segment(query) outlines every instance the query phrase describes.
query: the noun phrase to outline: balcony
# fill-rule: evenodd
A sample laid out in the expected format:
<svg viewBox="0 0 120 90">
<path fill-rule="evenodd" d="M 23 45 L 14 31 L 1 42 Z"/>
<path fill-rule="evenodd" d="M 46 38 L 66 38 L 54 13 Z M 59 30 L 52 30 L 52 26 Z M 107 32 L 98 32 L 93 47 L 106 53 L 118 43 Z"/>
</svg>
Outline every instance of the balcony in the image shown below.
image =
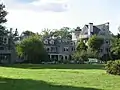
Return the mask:
<svg viewBox="0 0 120 90">
<path fill-rule="evenodd" d="M 0 54 L 7 54 L 5 53 L 10 54 L 11 52 L 11 50 L 0 50 Z"/>
<path fill-rule="evenodd" d="M 89 38 L 91 36 L 87 35 L 80 35 L 79 38 Z"/>
</svg>

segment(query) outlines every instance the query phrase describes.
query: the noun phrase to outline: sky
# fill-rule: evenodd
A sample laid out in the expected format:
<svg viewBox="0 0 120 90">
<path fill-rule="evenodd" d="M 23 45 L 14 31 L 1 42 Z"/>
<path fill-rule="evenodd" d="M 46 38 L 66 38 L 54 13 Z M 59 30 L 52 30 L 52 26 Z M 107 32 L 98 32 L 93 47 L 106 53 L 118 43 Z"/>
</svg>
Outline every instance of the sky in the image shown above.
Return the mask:
<svg viewBox="0 0 120 90">
<path fill-rule="evenodd" d="M 8 19 L 8 21 L 5 25 L 9 28 L 18 28 L 18 31 L 21 32 L 27 30 L 29 30 L 35 32 L 39 32 L 39 33 L 45 28 L 54 29 L 58 29 L 63 27 L 67 27 L 74 28 L 78 26 L 82 27 L 81 28 L 86 24 L 90 23 L 91 22 L 95 25 L 103 24 L 104 23 L 109 22 L 110 24 L 110 31 L 111 31 L 115 34 L 117 34 L 119 25 L 120 25 L 120 9 L 119 11 L 120 5 L 120 0 L 0 0 L 1 1 L 6 5 L 6 10 L 9 12 L 6 18 Z"/>
</svg>

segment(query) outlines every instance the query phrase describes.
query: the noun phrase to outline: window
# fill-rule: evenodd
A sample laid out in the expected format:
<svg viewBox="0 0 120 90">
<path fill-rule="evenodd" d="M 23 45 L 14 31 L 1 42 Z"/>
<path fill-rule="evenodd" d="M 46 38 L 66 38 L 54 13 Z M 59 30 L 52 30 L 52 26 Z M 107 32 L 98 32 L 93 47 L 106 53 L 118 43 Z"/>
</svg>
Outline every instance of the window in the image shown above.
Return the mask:
<svg viewBox="0 0 120 90">
<path fill-rule="evenodd" d="M 68 48 L 66 48 L 66 51 L 68 51 Z"/>
<path fill-rule="evenodd" d="M 56 52 L 56 47 L 51 47 L 51 51 L 53 52 Z"/>
<path fill-rule="evenodd" d="M 61 43 L 61 40 L 59 40 L 59 43 Z"/>
<path fill-rule="evenodd" d="M 72 51 L 75 51 L 75 49 L 76 48 L 72 47 Z"/>
<path fill-rule="evenodd" d="M 50 50 L 48 47 L 47 49 L 48 53 Z"/>
<path fill-rule="evenodd" d="M 52 40 L 51 39 L 50 44 L 54 44 L 54 40 Z"/>
<path fill-rule="evenodd" d="M 54 47 L 51 47 L 51 51 L 54 51 Z"/>
<path fill-rule="evenodd" d="M 5 36 L 5 38 L 3 38 L 3 42 L 4 44 L 8 44 L 8 40 Z"/>
<path fill-rule="evenodd" d="M 69 48 L 68 47 L 64 47 L 64 51 L 69 51 Z"/>
<path fill-rule="evenodd" d="M 71 45 L 75 45 L 75 42 L 71 42 Z"/>
<path fill-rule="evenodd" d="M 106 40 L 106 43 L 109 44 L 109 42 L 110 41 Z"/>
<path fill-rule="evenodd" d="M 65 51 L 66 51 L 65 47 L 64 50 Z"/>
<path fill-rule="evenodd" d="M 3 37 L 0 37 L 0 45 L 2 45 L 3 41 Z"/>
<path fill-rule="evenodd" d="M 48 44 L 48 40 L 46 40 L 45 39 L 44 44 Z"/>
<path fill-rule="evenodd" d="M 65 56 L 65 60 L 67 60 L 67 56 Z"/>
<path fill-rule="evenodd" d="M 106 51 L 109 52 L 111 50 L 108 48 L 106 48 Z"/>
<path fill-rule="evenodd" d="M 72 46 L 72 51 L 74 51 L 73 47 Z"/>
<path fill-rule="evenodd" d="M 4 47 L 0 47 L 0 50 L 4 50 Z"/>
<path fill-rule="evenodd" d="M 87 32 L 83 33 L 86 35 L 89 33 Z"/>
<path fill-rule="evenodd" d="M 100 52 L 103 52 L 103 49 L 100 49 Z"/>
</svg>

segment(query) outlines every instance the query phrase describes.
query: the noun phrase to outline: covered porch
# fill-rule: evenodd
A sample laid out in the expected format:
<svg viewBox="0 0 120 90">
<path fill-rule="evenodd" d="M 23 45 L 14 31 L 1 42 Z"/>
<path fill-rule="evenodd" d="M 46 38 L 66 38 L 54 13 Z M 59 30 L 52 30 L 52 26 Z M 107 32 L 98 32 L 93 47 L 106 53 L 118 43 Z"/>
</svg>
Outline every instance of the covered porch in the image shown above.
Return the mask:
<svg viewBox="0 0 120 90">
<path fill-rule="evenodd" d="M 70 55 L 60 54 L 49 54 L 49 59 L 52 61 L 56 61 L 69 60 L 70 59 Z"/>
<path fill-rule="evenodd" d="M 5 53 L 7 54 L 0 54 L 0 63 L 3 64 L 9 64 L 11 61 L 11 54 L 9 53 Z"/>
</svg>

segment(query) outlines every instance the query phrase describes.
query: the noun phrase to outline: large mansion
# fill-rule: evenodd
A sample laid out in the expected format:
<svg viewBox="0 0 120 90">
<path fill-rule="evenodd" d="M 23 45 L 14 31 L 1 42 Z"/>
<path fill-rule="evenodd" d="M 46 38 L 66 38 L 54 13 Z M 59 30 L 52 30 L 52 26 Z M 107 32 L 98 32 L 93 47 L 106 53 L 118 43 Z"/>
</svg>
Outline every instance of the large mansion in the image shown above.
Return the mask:
<svg viewBox="0 0 120 90">
<path fill-rule="evenodd" d="M 100 51 L 100 55 L 101 57 L 105 55 L 105 54 L 109 54 L 110 49 L 110 45 L 111 41 L 110 42 L 111 37 L 112 37 L 110 32 L 109 29 L 109 23 L 102 24 L 98 25 L 94 25 L 93 23 L 89 23 L 88 25 L 84 25 L 84 27 L 80 29 L 80 28 L 75 29 L 72 33 L 72 39 L 68 38 L 52 37 L 51 36 L 47 37 L 46 37 L 43 39 L 44 47 L 46 50 L 49 56 L 49 59 L 52 60 L 58 61 L 63 60 L 70 60 L 71 58 L 72 53 L 74 53 L 76 49 L 76 42 L 77 44 L 78 40 L 83 39 L 87 46 L 87 42 L 89 38 L 93 35 L 98 35 L 96 36 L 103 37 L 104 39 L 104 44 L 101 46 Z M 14 63 L 16 60 L 17 54 L 16 56 L 15 48 L 15 44 L 12 39 L 13 36 L 11 32 L 13 31 L 11 30 L 10 29 L 9 35 L 4 34 L 0 31 L 1 36 L 0 37 L 0 62 L 3 63 Z"/>
</svg>

